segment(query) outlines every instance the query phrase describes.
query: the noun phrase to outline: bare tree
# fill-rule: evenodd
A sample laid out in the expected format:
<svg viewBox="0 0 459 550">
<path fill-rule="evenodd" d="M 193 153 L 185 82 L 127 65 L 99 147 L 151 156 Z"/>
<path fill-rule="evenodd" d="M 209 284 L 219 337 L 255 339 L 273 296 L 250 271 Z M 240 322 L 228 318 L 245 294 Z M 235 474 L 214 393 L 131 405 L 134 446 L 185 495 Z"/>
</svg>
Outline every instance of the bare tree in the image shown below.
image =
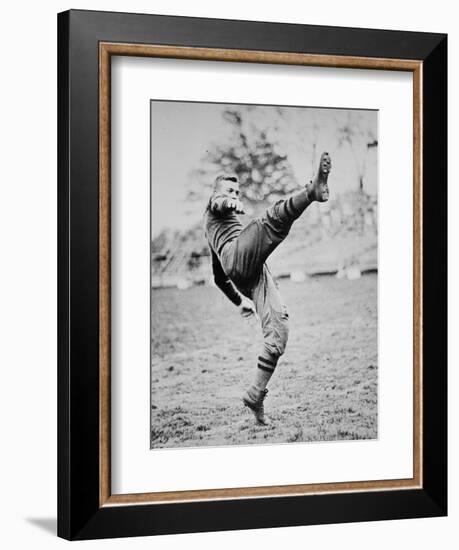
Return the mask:
<svg viewBox="0 0 459 550">
<path fill-rule="evenodd" d="M 349 111 L 343 124 L 337 123 L 338 137 L 338 147 L 348 146 L 352 154 L 354 160 L 358 182 L 358 191 L 364 192 L 364 184 L 366 172 L 368 154 L 370 149 L 378 146 L 378 140 L 371 130 L 365 125 L 361 114 L 356 111 Z"/>
<path fill-rule="evenodd" d="M 294 190 L 297 186 L 295 175 L 286 154 L 282 149 L 276 137 L 276 125 L 271 122 L 268 127 L 263 119 L 263 114 L 259 108 L 250 106 L 228 108 L 223 111 L 223 116 L 225 120 L 232 128 L 231 138 L 227 141 L 213 144 L 206 152 L 199 167 L 192 173 L 190 192 L 190 199 L 202 198 L 203 194 L 208 192 L 216 173 L 230 173 L 238 175 L 242 195 L 247 202 L 252 205 L 269 202 Z"/>
</svg>

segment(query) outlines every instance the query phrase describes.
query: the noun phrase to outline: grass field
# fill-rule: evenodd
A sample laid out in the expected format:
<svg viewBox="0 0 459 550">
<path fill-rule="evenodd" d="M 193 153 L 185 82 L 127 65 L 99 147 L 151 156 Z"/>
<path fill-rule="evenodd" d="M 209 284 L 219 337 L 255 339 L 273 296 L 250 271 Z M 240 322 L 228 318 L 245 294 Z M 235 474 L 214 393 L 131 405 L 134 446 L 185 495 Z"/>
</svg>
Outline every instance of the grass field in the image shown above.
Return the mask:
<svg viewBox="0 0 459 550">
<path fill-rule="evenodd" d="M 272 422 L 269 427 L 255 426 L 252 414 L 241 403 L 240 396 L 253 377 L 261 340 L 260 327 L 242 319 L 237 310 L 217 289 L 203 286 L 186 290 L 166 289 L 153 290 L 152 299 L 152 419 L 151 448 L 185 447 L 366 439 L 377 439 L 377 276 L 373 274 L 352 281 L 328 277 L 312 278 L 303 283 L 278 281 L 290 314 L 290 335 L 287 348 L 270 383 L 265 409 Z"/>
</svg>

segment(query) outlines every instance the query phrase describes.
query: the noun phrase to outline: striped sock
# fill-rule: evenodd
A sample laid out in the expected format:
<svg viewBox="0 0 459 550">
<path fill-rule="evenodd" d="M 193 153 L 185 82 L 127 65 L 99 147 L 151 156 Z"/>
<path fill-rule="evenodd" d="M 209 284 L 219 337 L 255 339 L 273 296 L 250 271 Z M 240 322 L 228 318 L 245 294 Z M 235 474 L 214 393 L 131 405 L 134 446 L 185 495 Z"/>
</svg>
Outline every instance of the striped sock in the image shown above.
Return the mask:
<svg viewBox="0 0 459 550">
<path fill-rule="evenodd" d="M 272 373 L 275 369 L 277 362 L 278 361 L 272 358 L 266 358 L 262 356 L 258 356 L 258 368 L 265 371 L 270 372 Z"/>
<path fill-rule="evenodd" d="M 259 390 L 264 390 L 273 374 L 276 366 L 277 361 L 271 358 L 268 359 L 259 355 L 258 360 L 258 366 L 255 377 L 254 384 Z"/>
</svg>

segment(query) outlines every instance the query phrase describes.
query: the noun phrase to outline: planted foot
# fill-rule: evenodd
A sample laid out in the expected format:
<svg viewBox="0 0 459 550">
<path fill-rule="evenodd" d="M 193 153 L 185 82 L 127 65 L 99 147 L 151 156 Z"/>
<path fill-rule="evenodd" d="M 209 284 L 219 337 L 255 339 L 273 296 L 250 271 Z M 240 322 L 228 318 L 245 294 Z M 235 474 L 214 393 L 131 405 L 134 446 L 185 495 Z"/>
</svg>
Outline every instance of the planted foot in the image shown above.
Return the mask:
<svg viewBox="0 0 459 550">
<path fill-rule="evenodd" d="M 257 424 L 262 425 L 268 425 L 269 422 L 264 413 L 264 400 L 268 391 L 267 389 L 263 390 L 260 390 L 253 386 L 252 386 L 242 395 L 242 400 L 245 406 L 246 406 L 251 410 L 254 415 Z"/>
</svg>

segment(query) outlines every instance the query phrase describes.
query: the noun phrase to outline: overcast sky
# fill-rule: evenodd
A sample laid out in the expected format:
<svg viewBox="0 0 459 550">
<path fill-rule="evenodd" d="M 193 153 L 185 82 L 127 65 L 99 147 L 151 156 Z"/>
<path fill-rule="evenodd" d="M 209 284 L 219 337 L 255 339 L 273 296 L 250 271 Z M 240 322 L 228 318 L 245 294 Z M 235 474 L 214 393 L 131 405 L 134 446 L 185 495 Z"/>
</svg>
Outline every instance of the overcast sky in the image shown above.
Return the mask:
<svg viewBox="0 0 459 550">
<path fill-rule="evenodd" d="M 153 237 L 166 227 L 184 229 L 198 220 L 205 205 L 187 202 L 186 197 L 190 172 L 199 166 L 200 161 L 212 143 L 229 139 L 233 128 L 222 118 L 222 112 L 228 105 L 220 104 L 165 101 L 151 101 L 152 190 L 152 231 Z M 310 145 L 311 119 L 317 124 L 317 151 L 328 150 L 332 156 L 333 169 L 329 180 L 335 193 L 339 193 L 356 187 L 356 163 L 349 146 L 337 147 L 337 119 L 345 120 L 348 110 L 285 107 L 285 125 L 278 139 L 287 153 L 298 180 L 302 182 L 311 178 L 311 166 L 306 160 L 304 152 Z M 376 160 L 377 155 L 369 155 L 367 170 L 367 190 L 375 194 L 377 182 Z M 363 126 L 377 136 L 377 111 L 358 111 Z M 275 118 L 274 107 L 259 107 L 258 114 L 264 121 Z"/>
</svg>

